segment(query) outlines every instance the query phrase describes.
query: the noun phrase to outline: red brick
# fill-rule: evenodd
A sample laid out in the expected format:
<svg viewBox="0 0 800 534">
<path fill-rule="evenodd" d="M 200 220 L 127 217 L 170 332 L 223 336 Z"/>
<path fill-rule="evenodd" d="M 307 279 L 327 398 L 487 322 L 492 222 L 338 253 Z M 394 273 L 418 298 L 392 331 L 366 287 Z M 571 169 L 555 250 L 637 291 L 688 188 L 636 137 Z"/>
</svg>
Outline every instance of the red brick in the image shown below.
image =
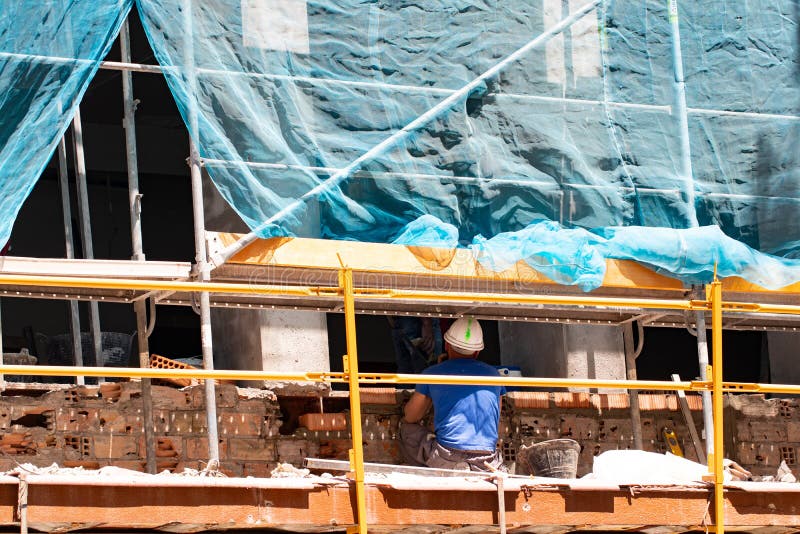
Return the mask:
<svg viewBox="0 0 800 534">
<path fill-rule="evenodd" d="M 388 439 L 384 440 L 376 439 L 365 442 L 364 451 L 365 461 L 381 463 L 401 463 L 402 457 L 400 453 L 398 441 Z M 348 444 L 353 443 L 349 440 L 346 440 Z M 351 445 L 347 445 L 348 450 Z M 322 449 L 320 453 L 322 456 Z"/>
<path fill-rule="evenodd" d="M 243 470 L 241 465 L 237 462 L 221 462 L 219 468 L 222 473 L 229 477 L 239 477 L 243 476 Z"/>
<path fill-rule="evenodd" d="M 319 452 L 319 456 L 322 458 L 330 459 L 349 460 L 349 449 L 352 448 L 352 441 L 348 439 L 333 439 L 329 440 L 320 441 Z M 281 461 L 287 461 L 282 458 L 281 456 Z"/>
<path fill-rule="evenodd" d="M 588 393 L 555 392 L 553 395 L 554 397 L 555 406 L 561 408 L 590 408 L 591 406 L 590 397 Z"/>
<path fill-rule="evenodd" d="M 191 395 L 187 392 L 164 386 L 153 386 L 152 396 L 154 408 L 172 410 L 193 409 Z"/>
<path fill-rule="evenodd" d="M 192 425 L 191 432 L 195 434 L 207 434 L 207 419 L 205 411 L 196 411 L 194 412 L 190 412 L 192 417 Z"/>
<path fill-rule="evenodd" d="M 216 402 L 218 408 L 226 408 L 235 406 L 238 399 L 238 394 L 236 386 L 227 384 L 216 384 Z M 202 385 L 192 387 L 189 391 L 191 398 L 191 407 L 196 408 L 205 408 L 205 387 Z"/>
<path fill-rule="evenodd" d="M 179 437 L 158 437 L 157 439 L 156 456 L 160 458 L 178 457 L 181 456 L 182 448 L 182 439 Z"/>
<path fill-rule="evenodd" d="M 100 468 L 100 463 L 96 461 L 88 460 L 64 460 L 61 465 L 67 468 L 74 468 L 81 467 L 85 469 L 96 470 Z"/>
<path fill-rule="evenodd" d="M 294 465 L 301 465 L 304 458 L 309 457 L 316 457 L 319 453 L 321 446 L 312 441 L 301 439 L 281 439 L 276 441 L 277 453 L 277 461 L 290 463 Z"/>
<path fill-rule="evenodd" d="M 550 407 L 550 392 L 512 392 L 507 395 L 511 403 L 514 408 L 525 409 L 546 409 Z"/>
<path fill-rule="evenodd" d="M 750 441 L 758 443 L 764 443 L 775 444 L 787 441 L 787 428 L 782 422 L 776 423 L 769 421 L 760 421 L 744 420 L 737 422 L 737 438 L 741 441 Z"/>
<path fill-rule="evenodd" d="M 246 462 L 242 464 L 243 476 L 247 477 L 266 478 L 270 478 L 272 472 L 275 468 L 277 464 L 274 462 Z"/>
<path fill-rule="evenodd" d="M 247 438 L 230 438 L 228 445 L 228 457 L 233 460 L 275 461 L 275 451 L 274 442 L 270 440 Z"/>
<path fill-rule="evenodd" d="M 632 439 L 632 424 L 630 419 L 604 419 L 597 422 L 597 440 L 612 443 L 621 443 L 625 445 Z M 626 446 L 620 448 L 627 448 Z"/>
<path fill-rule="evenodd" d="M 620 409 L 627 409 L 630 407 L 630 403 L 628 394 L 622 393 L 614 393 L 612 394 L 591 394 L 591 403 L 593 407 L 599 410 Z"/>
<path fill-rule="evenodd" d="M 35 454 L 36 452 L 32 441 L 30 432 L 19 432 L 17 433 L 7 433 L 0 436 L 0 449 L 4 454 L 21 455 Z"/>
<path fill-rule="evenodd" d="M 208 442 L 207 438 L 197 437 L 192 437 L 184 439 L 184 458 L 188 460 L 207 460 L 209 456 L 208 451 Z M 227 440 L 220 440 L 219 445 L 220 458 L 227 458 Z"/>
<path fill-rule="evenodd" d="M 119 400 L 121 396 L 122 391 L 122 387 L 120 383 L 105 382 L 99 386 L 99 396 L 103 399 L 108 402 L 115 402 Z"/>
<path fill-rule="evenodd" d="M 299 416 L 299 424 L 311 431 L 341 431 L 347 429 L 347 419 L 345 415 L 341 413 L 310 413 Z"/>
<path fill-rule="evenodd" d="M 170 423 L 169 428 L 169 432 L 173 434 L 191 434 L 194 430 L 194 419 L 197 412 L 187 411 L 173 411 L 169 413 L 169 419 Z M 203 418 L 206 416 L 203 413 Z"/>
<path fill-rule="evenodd" d="M 120 459 L 129 458 L 136 458 L 141 457 L 139 443 L 139 437 L 127 435 L 95 435 L 93 439 L 93 448 L 92 455 L 96 458 Z"/>
<path fill-rule="evenodd" d="M 94 408 L 76 407 L 60 408 L 56 411 L 55 418 L 55 430 L 61 432 L 80 432 L 99 431 L 99 421 L 98 410 Z"/>
<path fill-rule="evenodd" d="M 155 432 L 160 434 L 172 432 L 171 423 L 171 412 L 168 410 L 160 409 L 158 410 L 153 410 L 153 421 Z"/>
<path fill-rule="evenodd" d="M 236 405 L 236 412 L 244 412 L 264 414 L 274 410 L 279 409 L 276 402 L 273 406 L 273 404 L 263 399 L 242 399 L 241 396 Z"/>
<path fill-rule="evenodd" d="M 597 439 L 598 431 L 598 425 L 597 421 L 591 418 L 573 415 L 562 415 L 560 423 L 560 433 L 561 437 L 569 438 L 577 440 L 592 439 Z"/>
<path fill-rule="evenodd" d="M 393 405 L 397 405 L 396 388 L 364 388 L 360 390 L 362 404 L 370 404 Z"/>
<path fill-rule="evenodd" d="M 792 442 L 800 442 L 800 422 L 796 421 L 787 421 L 787 441 Z"/>
<path fill-rule="evenodd" d="M 657 435 L 661 430 L 657 429 L 652 418 L 644 418 L 644 416 L 641 420 L 642 426 L 642 437 L 643 441 L 653 441 L 657 439 L 662 439 Z"/>
<path fill-rule="evenodd" d="M 218 418 L 219 432 L 220 436 L 232 436 L 255 437 L 262 436 L 263 430 L 264 418 L 262 414 L 227 412 L 222 412 Z"/>
<path fill-rule="evenodd" d="M 678 405 L 677 396 L 671 394 L 667 395 L 663 394 L 640 394 L 639 397 L 640 410 L 645 411 L 657 411 L 659 410 L 678 411 Z"/>
<path fill-rule="evenodd" d="M 126 416 L 125 412 L 117 409 L 110 408 L 108 409 L 102 409 L 98 411 L 98 424 L 101 432 L 116 433 L 133 433 L 133 425 L 131 424 Z"/>
</svg>

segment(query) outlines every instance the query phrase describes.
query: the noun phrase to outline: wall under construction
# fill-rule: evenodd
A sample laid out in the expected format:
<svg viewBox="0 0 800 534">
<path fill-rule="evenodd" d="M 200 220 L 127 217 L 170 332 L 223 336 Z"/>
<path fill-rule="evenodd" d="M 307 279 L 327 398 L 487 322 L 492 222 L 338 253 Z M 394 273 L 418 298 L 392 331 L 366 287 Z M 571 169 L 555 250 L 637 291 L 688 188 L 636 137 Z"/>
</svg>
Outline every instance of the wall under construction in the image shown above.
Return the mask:
<svg viewBox="0 0 800 534">
<path fill-rule="evenodd" d="M 81 466 L 89 469 L 112 465 L 143 472 L 146 463 L 139 382 L 117 382 L 96 386 L 68 387 L 45 392 L 23 389 L 9 390 L 0 399 L 0 470 L 11 470 L 19 464 Z M 218 385 L 217 398 L 221 469 L 230 476 L 267 477 L 280 461 L 300 466 L 304 457 L 345 459 L 352 444 L 349 430 L 346 393 L 332 392 L 326 397 L 276 396 L 272 391 Z M 520 445 L 564 436 L 577 440 L 582 446 L 578 476 L 591 472 L 593 457 L 607 450 L 634 448 L 627 395 L 560 392 L 511 392 L 504 407 L 501 437 L 505 461 L 512 462 Z M 782 459 L 792 467 L 800 450 L 800 424 L 794 416 L 800 406 L 797 400 L 765 399 L 763 395 L 727 396 L 726 426 L 729 455 L 757 475 L 773 475 Z M 202 469 L 208 453 L 204 395 L 202 385 L 178 389 L 167 386 L 154 386 L 153 396 L 158 470 Z M 410 392 L 388 388 L 365 388 L 362 392 L 365 461 L 400 463 L 396 434 L 402 403 Z M 664 452 L 667 448 L 660 434 L 665 427 L 674 430 L 688 459 L 697 460 L 676 395 L 640 394 L 644 450 Z M 696 426 L 702 426 L 700 397 L 689 394 L 688 400 Z M 319 418 L 320 409 L 329 415 Z"/>
</svg>

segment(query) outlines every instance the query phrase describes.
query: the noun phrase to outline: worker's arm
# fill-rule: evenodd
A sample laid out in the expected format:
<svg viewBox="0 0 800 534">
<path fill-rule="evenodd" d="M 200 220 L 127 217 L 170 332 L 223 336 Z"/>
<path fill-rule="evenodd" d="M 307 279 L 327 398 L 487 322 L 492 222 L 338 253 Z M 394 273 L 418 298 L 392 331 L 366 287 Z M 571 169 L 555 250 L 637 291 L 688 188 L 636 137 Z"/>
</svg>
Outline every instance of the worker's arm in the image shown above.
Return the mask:
<svg viewBox="0 0 800 534">
<path fill-rule="evenodd" d="M 417 392 L 414 392 L 412 396 L 406 404 L 404 410 L 404 414 L 403 421 L 410 423 L 417 423 L 427 414 L 432 404 L 432 398 Z"/>
</svg>

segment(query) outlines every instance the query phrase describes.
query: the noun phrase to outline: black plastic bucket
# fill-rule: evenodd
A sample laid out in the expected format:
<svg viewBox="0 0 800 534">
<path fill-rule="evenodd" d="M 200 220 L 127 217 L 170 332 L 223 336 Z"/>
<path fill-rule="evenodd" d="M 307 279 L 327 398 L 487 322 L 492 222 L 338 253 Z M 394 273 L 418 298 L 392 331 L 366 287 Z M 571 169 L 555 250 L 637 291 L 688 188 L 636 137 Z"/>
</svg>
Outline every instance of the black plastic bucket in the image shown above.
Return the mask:
<svg viewBox="0 0 800 534">
<path fill-rule="evenodd" d="M 531 475 L 554 478 L 577 478 L 578 459 L 581 448 L 579 443 L 571 439 L 556 439 L 541 442 L 521 447 L 517 454 L 517 474 Z"/>
</svg>

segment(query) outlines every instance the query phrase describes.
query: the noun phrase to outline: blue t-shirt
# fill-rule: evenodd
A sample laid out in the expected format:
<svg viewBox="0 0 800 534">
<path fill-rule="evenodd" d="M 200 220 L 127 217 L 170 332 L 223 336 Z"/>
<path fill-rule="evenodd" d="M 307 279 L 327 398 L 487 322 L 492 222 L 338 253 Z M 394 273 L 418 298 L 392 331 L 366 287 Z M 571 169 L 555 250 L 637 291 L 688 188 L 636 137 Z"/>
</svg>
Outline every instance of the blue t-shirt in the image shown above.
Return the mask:
<svg viewBox="0 0 800 534">
<path fill-rule="evenodd" d="M 434 406 L 434 423 L 437 441 L 448 448 L 463 450 L 494 451 L 496 447 L 500 412 L 499 397 L 507 392 L 504 386 L 489 386 L 418 384 L 415 391 L 431 398 Z M 431 375 L 499 376 L 497 369 L 483 362 L 473 359 L 452 359 L 425 369 L 422 374 Z"/>
</svg>

